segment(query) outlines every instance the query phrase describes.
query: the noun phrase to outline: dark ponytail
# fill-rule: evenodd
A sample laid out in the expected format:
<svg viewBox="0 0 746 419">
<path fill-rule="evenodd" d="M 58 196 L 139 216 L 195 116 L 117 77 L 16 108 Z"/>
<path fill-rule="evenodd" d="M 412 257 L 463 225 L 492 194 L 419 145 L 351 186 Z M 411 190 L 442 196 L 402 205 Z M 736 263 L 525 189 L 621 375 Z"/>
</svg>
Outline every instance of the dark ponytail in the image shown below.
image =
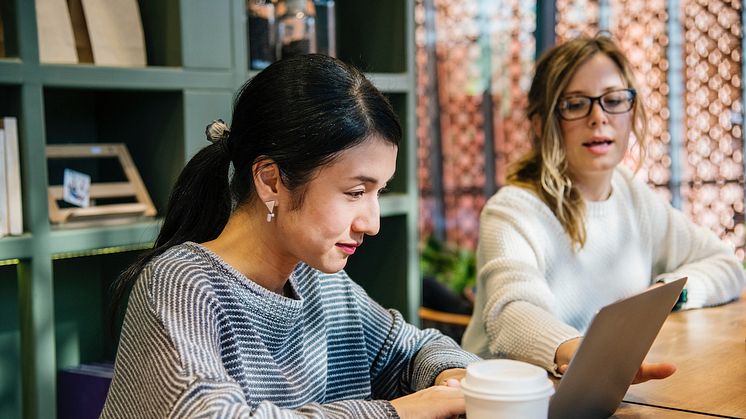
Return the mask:
<svg viewBox="0 0 746 419">
<path fill-rule="evenodd" d="M 165 252 L 168 248 L 188 241 L 201 242 L 212 240 L 218 236 L 226 224 L 231 212 L 231 201 L 228 180 L 228 176 L 230 160 L 223 139 L 203 148 L 189 161 L 180 174 L 171 192 L 164 220 L 153 248 L 144 252 L 133 264 L 123 271 L 114 283 L 112 291 L 111 320 L 112 333 L 126 295 L 147 263 L 155 257 Z"/>
<path fill-rule="evenodd" d="M 397 117 L 386 97 L 357 69 L 337 59 L 317 54 L 312 54 L 285 59 L 272 64 L 243 85 L 235 98 L 230 131 L 223 125 L 214 123 L 208 127 L 207 138 L 214 142 L 194 156 L 182 171 L 171 194 L 164 222 L 153 249 L 146 252 L 116 280 L 113 291 L 112 320 L 117 318 L 123 299 L 147 263 L 173 246 L 189 241 L 201 243 L 216 238 L 227 223 L 233 204 L 240 206 L 255 199 L 252 168 L 259 159 L 266 158 L 277 164 L 284 186 L 293 193 L 293 210 L 303 204 L 303 189 L 319 168 L 333 161 L 338 154 L 374 136 L 398 147 L 403 133 Z M 229 180 L 229 168 L 232 164 L 234 170 Z"/>
</svg>

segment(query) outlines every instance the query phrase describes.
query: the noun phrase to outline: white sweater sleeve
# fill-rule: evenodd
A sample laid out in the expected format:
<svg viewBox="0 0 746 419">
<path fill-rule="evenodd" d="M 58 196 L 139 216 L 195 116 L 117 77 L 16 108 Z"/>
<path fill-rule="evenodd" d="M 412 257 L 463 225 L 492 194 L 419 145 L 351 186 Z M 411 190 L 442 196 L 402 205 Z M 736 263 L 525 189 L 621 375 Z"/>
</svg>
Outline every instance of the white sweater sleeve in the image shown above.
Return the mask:
<svg viewBox="0 0 746 419">
<path fill-rule="evenodd" d="M 487 296 L 482 312 L 476 315 L 483 319 L 490 355 L 524 360 L 541 366 L 548 370 L 553 370 L 555 350 L 562 342 L 581 335 L 579 331 L 559 320 L 553 311 L 556 301 L 546 281 L 544 257 L 551 245 L 545 242 L 548 235 L 546 222 L 540 221 L 554 218 L 540 213 L 538 208 L 528 208 L 524 211 L 517 207 L 497 204 L 493 200 L 482 212 L 480 228 L 480 240 L 478 252 L 478 279 L 480 288 L 477 292 Z"/>
<path fill-rule="evenodd" d="M 734 254 L 733 247 L 720 239 L 710 230 L 697 225 L 685 217 L 683 213 L 675 209 L 645 185 L 637 185 L 642 205 L 646 205 L 650 215 L 654 266 L 653 271 L 656 281 L 670 281 L 684 276 L 688 277 L 687 285 L 688 299 L 683 308 L 697 308 L 725 303 L 738 297 L 746 284 L 746 278 L 743 267 Z"/>
</svg>

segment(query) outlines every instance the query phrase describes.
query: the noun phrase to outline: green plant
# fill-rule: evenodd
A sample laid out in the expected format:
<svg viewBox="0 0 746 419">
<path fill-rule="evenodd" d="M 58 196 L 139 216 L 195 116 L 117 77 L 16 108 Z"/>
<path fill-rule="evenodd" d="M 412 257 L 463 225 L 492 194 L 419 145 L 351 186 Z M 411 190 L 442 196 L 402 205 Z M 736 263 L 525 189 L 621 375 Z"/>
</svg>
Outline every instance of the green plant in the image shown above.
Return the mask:
<svg viewBox="0 0 746 419">
<path fill-rule="evenodd" d="M 465 288 L 474 286 L 476 279 L 476 259 L 475 252 L 468 249 L 458 248 L 441 242 L 431 235 L 427 240 L 421 253 L 420 262 L 421 271 L 423 275 L 435 278 L 438 282 L 442 283 L 458 295 L 462 295 Z"/>
</svg>

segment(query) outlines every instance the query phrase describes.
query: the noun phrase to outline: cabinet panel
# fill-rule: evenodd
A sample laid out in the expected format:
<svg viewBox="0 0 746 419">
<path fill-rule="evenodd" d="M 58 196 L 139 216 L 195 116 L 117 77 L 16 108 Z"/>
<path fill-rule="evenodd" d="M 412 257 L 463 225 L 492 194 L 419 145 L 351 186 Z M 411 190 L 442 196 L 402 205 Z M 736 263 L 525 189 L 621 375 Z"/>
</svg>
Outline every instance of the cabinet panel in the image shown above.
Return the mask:
<svg viewBox="0 0 746 419">
<path fill-rule="evenodd" d="M 18 295 L 17 276 L 17 265 L 0 266 L 0 418 L 15 418 L 21 416 L 21 363 Z"/>
<path fill-rule="evenodd" d="M 17 18 L 18 12 L 16 6 L 16 0 L 4 0 L 0 2 L 0 18 L 2 21 L 2 35 L 4 39 L 3 46 L 3 52 L 0 56 L 0 58 L 14 57 L 18 57 L 18 35 L 17 31 L 18 27 L 17 23 L 18 19 Z"/>
<path fill-rule="evenodd" d="M 121 271 L 127 268 L 137 257 L 138 251 L 59 260 L 53 263 L 54 277 L 55 340 L 57 370 L 85 363 L 113 361 L 116 349 L 116 337 L 109 325 L 110 289 L 111 285 Z"/>
<path fill-rule="evenodd" d="M 362 245 L 348 261 L 345 270 L 353 280 L 361 285 L 373 299 L 386 308 L 394 308 L 400 311 L 405 317 L 409 317 L 407 278 L 408 272 L 408 252 L 409 246 L 407 232 L 407 219 L 406 214 L 382 218 L 379 235 L 373 236 L 366 236 Z"/>
<path fill-rule="evenodd" d="M 184 67 L 195 68 L 229 69 L 232 65 L 231 52 L 232 29 L 231 20 L 231 3 L 226 1 L 221 2 L 198 0 L 184 0 L 181 11 L 184 24 L 187 29 L 182 35 L 183 61 Z"/>
<path fill-rule="evenodd" d="M 184 163 L 183 102 L 181 92 L 103 91 L 46 88 L 44 93 L 46 132 L 47 144 L 84 143 L 102 143 L 121 142 L 126 144 L 153 201 L 160 214 L 164 211 L 171 187 Z M 115 176 L 118 169 L 111 159 L 88 159 L 80 167 L 90 169 L 90 175 Z M 49 183 L 61 184 L 63 168 L 73 162 L 66 160 L 62 162 L 50 161 L 49 166 Z"/>
<path fill-rule="evenodd" d="M 386 73 L 407 72 L 407 58 L 408 44 L 413 41 L 408 38 L 407 8 L 412 7 L 408 1 L 394 0 L 359 1 L 336 1 L 336 9 L 338 36 L 338 54 L 341 59 L 355 65 L 365 72 Z"/>
<path fill-rule="evenodd" d="M 149 66 L 182 66 L 181 36 L 180 5 L 179 0 L 139 0 L 139 4 L 146 46 L 147 62 Z"/>
</svg>

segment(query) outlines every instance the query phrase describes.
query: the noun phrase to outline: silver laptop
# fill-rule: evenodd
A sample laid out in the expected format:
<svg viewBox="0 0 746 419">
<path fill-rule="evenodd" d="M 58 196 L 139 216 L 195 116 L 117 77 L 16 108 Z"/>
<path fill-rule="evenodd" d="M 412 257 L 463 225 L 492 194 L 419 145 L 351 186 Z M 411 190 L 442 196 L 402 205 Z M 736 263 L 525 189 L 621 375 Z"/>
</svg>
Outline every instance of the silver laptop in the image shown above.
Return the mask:
<svg viewBox="0 0 746 419">
<path fill-rule="evenodd" d="M 667 284 L 650 289 L 602 308 L 593 319 L 579 347 L 550 402 L 549 419 L 580 418 L 605 418 L 614 414 L 636 374 L 664 322 L 677 300 L 686 282 L 686 278 L 682 278 Z"/>
</svg>

